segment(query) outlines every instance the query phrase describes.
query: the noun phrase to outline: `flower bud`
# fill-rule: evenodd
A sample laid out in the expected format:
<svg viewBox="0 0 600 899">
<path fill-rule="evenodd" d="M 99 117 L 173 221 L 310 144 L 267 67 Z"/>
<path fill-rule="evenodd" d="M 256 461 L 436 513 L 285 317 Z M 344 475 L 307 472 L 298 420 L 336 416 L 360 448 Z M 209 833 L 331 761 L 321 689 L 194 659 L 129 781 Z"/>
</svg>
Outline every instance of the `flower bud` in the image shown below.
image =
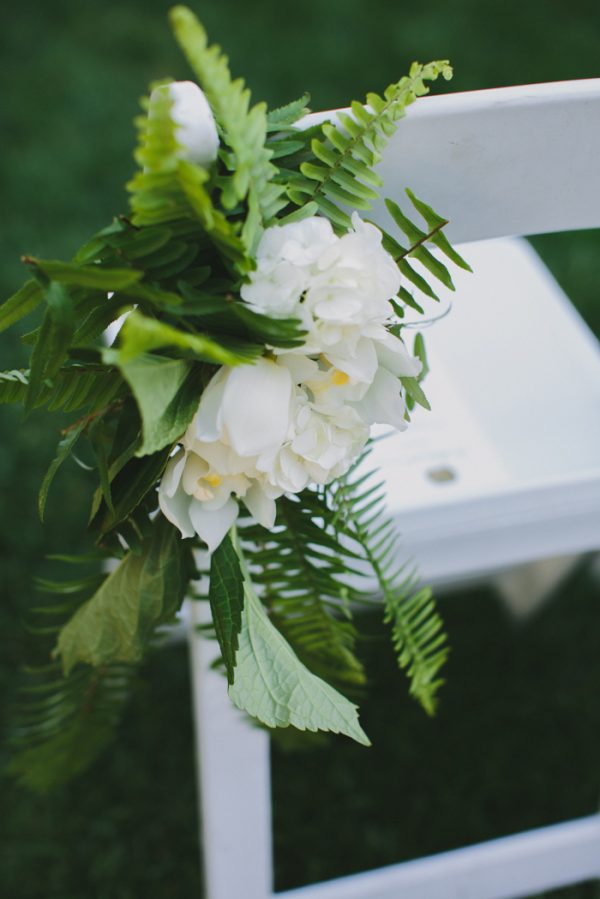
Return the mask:
<svg viewBox="0 0 600 899">
<path fill-rule="evenodd" d="M 154 89 L 150 98 L 150 115 L 152 115 L 152 104 L 160 92 L 167 91 L 172 102 L 171 117 L 176 126 L 176 137 L 182 149 L 181 156 L 188 161 L 207 168 L 216 159 L 219 146 L 219 139 L 215 119 L 204 93 L 194 82 L 182 81 L 160 86 Z"/>
</svg>

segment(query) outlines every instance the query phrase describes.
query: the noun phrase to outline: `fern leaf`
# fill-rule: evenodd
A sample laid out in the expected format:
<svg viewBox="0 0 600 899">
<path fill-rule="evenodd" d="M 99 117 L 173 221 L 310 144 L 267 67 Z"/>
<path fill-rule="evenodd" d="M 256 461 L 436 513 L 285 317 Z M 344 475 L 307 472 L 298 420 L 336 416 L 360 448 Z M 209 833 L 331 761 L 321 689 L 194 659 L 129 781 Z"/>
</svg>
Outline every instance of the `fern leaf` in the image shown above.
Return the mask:
<svg viewBox="0 0 600 899">
<path fill-rule="evenodd" d="M 216 45 L 209 46 L 207 36 L 201 24 L 190 10 L 182 5 L 171 9 L 170 18 L 176 38 L 198 78 L 222 132 L 223 142 L 233 155 L 230 167 L 234 173 L 222 182 L 222 203 L 225 208 L 231 210 L 248 197 L 250 211 L 255 210 L 257 219 L 255 225 L 245 231 L 246 246 L 251 250 L 257 238 L 259 225 L 268 226 L 287 202 L 283 197 L 283 187 L 273 182 L 277 169 L 271 163 L 271 151 L 266 147 L 267 125 L 266 105 L 262 102 L 250 108 L 250 93 L 242 79 L 232 80 L 227 59 Z"/>
<path fill-rule="evenodd" d="M 386 514 L 384 484 L 371 484 L 376 472 L 360 475 L 362 462 L 370 450 L 365 455 L 344 478 L 330 487 L 332 505 L 337 509 L 338 520 L 346 536 L 356 542 L 376 577 L 385 607 L 385 621 L 392 625 L 392 636 L 400 668 L 406 672 L 410 682 L 410 692 L 430 715 L 435 711 L 438 691 L 443 682 L 439 673 L 449 653 L 441 619 L 429 588 L 420 588 L 414 573 L 406 573 L 406 566 L 398 563 L 399 552 L 398 539 L 394 523 Z"/>
<path fill-rule="evenodd" d="M 320 495 L 309 489 L 296 497 L 284 497 L 278 501 L 278 515 L 275 528 L 268 532 L 253 524 L 240 530 L 240 539 L 251 566 L 252 579 L 269 611 L 272 620 L 291 645 L 301 661 L 322 678 L 340 686 L 356 686 L 366 682 L 363 667 L 354 654 L 356 632 L 350 616 L 349 604 L 355 593 L 347 586 L 347 576 L 356 561 L 351 549 L 340 546 L 335 529 L 329 523 L 331 515 Z"/>
<path fill-rule="evenodd" d="M 440 74 L 447 78 L 451 77 L 451 69 L 445 60 L 423 65 L 414 63 L 408 75 L 386 89 L 383 96 L 368 94 L 366 104 L 352 103 L 352 115 L 340 112 L 337 125 L 329 121 L 321 125 L 321 137 L 313 139 L 311 146 L 313 154 L 320 161 L 319 166 L 308 162 L 301 163 L 299 174 L 288 187 L 288 196 L 293 203 L 300 206 L 307 202 L 316 202 L 321 212 L 333 220 L 343 231 L 351 225 L 350 218 L 344 208 L 369 209 L 381 181 L 372 170 L 378 162 L 389 137 L 394 133 L 397 121 L 403 116 L 408 105 L 429 91 L 424 82 L 435 80 Z M 332 216 L 332 206 L 336 211 Z"/>
<path fill-rule="evenodd" d="M 300 98 L 285 105 L 271 110 L 267 114 L 267 131 L 278 132 L 289 129 L 301 118 L 309 112 L 308 105 L 310 101 L 310 94 L 304 93 Z"/>
<path fill-rule="evenodd" d="M 49 411 L 61 410 L 68 412 L 85 407 L 91 413 L 108 405 L 121 394 L 124 382 L 119 372 L 112 368 L 74 365 L 62 368 L 53 378 L 45 380 L 34 403 L 35 407 L 47 406 Z M 0 373 L 0 403 L 25 403 L 29 382 L 29 370 L 13 370 Z"/>
</svg>

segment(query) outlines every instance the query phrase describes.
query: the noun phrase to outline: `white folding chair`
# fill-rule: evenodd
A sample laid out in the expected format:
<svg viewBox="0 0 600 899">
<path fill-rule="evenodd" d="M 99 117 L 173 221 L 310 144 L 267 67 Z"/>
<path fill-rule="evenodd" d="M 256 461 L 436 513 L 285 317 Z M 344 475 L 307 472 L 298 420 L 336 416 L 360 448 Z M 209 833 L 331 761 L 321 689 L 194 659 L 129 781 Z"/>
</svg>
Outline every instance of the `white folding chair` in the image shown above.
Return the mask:
<svg viewBox="0 0 600 899">
<path fill-rule="evenodd" d="M 433 412 L 415 415 L 409 431 L 378 443 L 371 461 L 380 465 L 387 480 L 389 505 L 404 536 L 404 553 L 416 561 L 423 581 L 444 584 L 546 557 L 600 548 L 600 358 L 599 345 L 531 248 L 513 235 L 600 227 L 600 79 L 492 90 L 421 99 L 411 108 L 389 145 L 380 169 L 385 181 L 384 194 L 402 204 L 406 185 L 450 220 L 448 235 L 456 243 L 470 243 L 463 250 L 476 274 L 459 273 L 453 310 L 426 334 L 432 370 L 426 385 Z M 229 705 L 224 680 L 208 668 L 216 650 L 190 629 L 206 892 L 206 899 L 267 899 L 272 896 L 271 837 L 268 734 L 251 726 Z M 600 876 L 600 814 L 422 859 L 277 894 L 300 899 L 508 899 Z M 371 217 L 390 227 L 382 204 Z M 198 603 L 190 606 L 192 619 L 201 613 Z"/>
</svg>

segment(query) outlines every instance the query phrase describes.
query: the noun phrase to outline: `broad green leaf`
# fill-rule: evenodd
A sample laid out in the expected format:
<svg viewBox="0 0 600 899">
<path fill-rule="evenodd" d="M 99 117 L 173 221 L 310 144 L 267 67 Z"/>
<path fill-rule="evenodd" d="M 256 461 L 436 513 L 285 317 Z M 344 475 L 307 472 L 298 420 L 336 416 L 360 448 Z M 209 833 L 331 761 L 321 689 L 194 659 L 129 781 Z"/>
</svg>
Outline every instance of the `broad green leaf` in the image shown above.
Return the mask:
<svg viewBox="0 0 600 899">
<path fill-rule="evenodd" d="M 104 355 L 114 359 L 132 390 L 138 405 L 142 422 L 142 444 L 136 452 L 137 456 L 149 455 L 173 443 L 183 434 L 197 409 L 202 391 L 204 377 L 201 369 L 189 362 L 145 353 L 129 361 L 119 362 L 119 352 L 106 351 Z"/>
<path fill-rule="evenodd" d="M 0 307 L 0 332 L 4 331 L 13 324 L 33 311 L 43 299 L 43 293 L 41 285 L 33 279 L 28 281 L 11 297 L 4 302 Z"/>
<path fill-rule="evenodd" d="M 235 365 L 245 362 L 255 354 L 247 352 L 234 352 L 220 345 L 210 338 L 200 334 L 181 331 L 168 324 L 145 316 L 135 310 L 127 318 L 120 332 L 119 365 L 129 362 L 144 353 L 164 347 L 176 347 L 190 353 L 204 361 L 226 365 Z"/>
<path fill-rule="evenodd" d="M 38 508 L 40 518 L 43 522 L 48 492 L 54 478 L 59 468 L 68 457 L 73 449 L 85 426 L 85 419 L 70 428 L 58 445 L 57 454 L 48 469 L 44 477 L 40 490 L 38 500 Z"/>
<path fill-rule="evenodd" d="M 301 730 L 319 730 L 345 734 L 363 745 L 371 745 L 359 723 L 356 706 L 325 682 L 310 672 L 299 660 L 284 638 L 269 620 L 265 609 L 247 578 L 245 584 L 245 600 L 236 663 L 235 683 L 229 687 L 229 694 L 235 705 L 270 727 L 285 727 L 291 725 Z"/>
<path fill-rule="evenodd" d="M 226 668 L 228 683 L 233 684 L 239 633 L 241 628 L 244 597 L 244 580 L 238 556 L 233 546 L 231 539 L 228 534 L 211 556 L 209 598 L 213 621 L 223 660 Z"/>
<path fill-rule="evenodd" d="M 116 662 L 136 663 L 141 659 L 148 642 L 158 624 L 171 620 L 185 596 L 190 573 L 189 549 L 175 529 L 160 515 L 154 524 L 151 536 L 145 543 L 143 552 L 135 555 L 129 552 L 104 582 L 92 598 L 81 606 L 60 632 L 54 654 L 60 657 L 65 674 L 69 673 L 77 663 L 83 662 L 95 667 Z"/>
</svg>

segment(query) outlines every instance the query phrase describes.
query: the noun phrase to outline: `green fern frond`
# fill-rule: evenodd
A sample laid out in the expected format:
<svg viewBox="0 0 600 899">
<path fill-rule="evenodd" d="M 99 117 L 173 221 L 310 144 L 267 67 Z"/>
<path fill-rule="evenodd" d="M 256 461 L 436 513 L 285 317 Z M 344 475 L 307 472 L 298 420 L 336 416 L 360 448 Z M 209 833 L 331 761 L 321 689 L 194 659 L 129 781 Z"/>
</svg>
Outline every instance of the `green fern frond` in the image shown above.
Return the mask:
<svg viewBox="0 0 600 899">
<path fill-rule="evenodd" d="M 250 107 L 250 92 L 240 78 L 232 80 L 227 59 L 216 45 L 209 46 L 205 30 L 193 13 L 185 6 L 176 6 L 170 13 L 171 24 L 176 38 L 199 80 L 221 130 L 223 142 L 232 154 L 227 166 L 234 173 L 221 179 L 222 201 L 224 208 L 232 210 L 247 198 L 249 211 L 243 233 L 245 245 L 251 250 L 256 241 L 261 226 L 268 226 L 287 203 L 282 186 L 273 181 L 277 170 L 271 163 L 271 152 L 266 148 L 267 125 L 266 106 L 263 102 Z"/>
<path fill-rule="evenodd" d="M 202 230 L 242 274 L 250 269 L 250 263 L 240 235 L 241 224 L 228 220 L 223 213 L 214 206 L 206 186 L 210 174 L 199 165 L 190 163 L 181 158 L 182 152 L 176 136 L 176 126 L 171 117 L 172 102 L 167 91 L 159 91 L 153 95 L 151 113 L 140 116 L 136 121 L 138 129 L 138 146 L 134 155 L 140 169 L 126 186 L 131 195 L 132 222 L 136 226 L 153 226 L 156 234 L 156 226 L 166 225 L 190 218 L 198 220 Z M 178 269 L 187 268 L 195 256 L 189 255 L 182 266 L 180 257 L 172 257 L 178 248 L 174 241 L 168 241 L 164 249 L 171 257 L 162 264 L 178 263 Z M 167 271 L 163 269 L 152 273 L 155 280 L 173 277 L 177 272 L 171 269 Z M 197 245 L 188 242 L 180 245 L 181 254 L 197 251 Z M 141 105 L 147 114 L 150 106 L 149 98 L 144 98 Z"/>
<path fill-rule="evenodd" d="M 295 497 L 283 497 L 278 501 L 276 525 L 271 532 L 250 524 L 240 529 L 240 537 L 251 572 L 252 580 L 269 612 L 272 621 L 290 644 L 301 661 L 319 676 L 337 685 L 349 687 L 363 684 L 365 680 L 363 666 L 354 654 L 356 631 L 351 619 L 350 604 L 357 594 L 346 582 L 356 560 L 351 549 L 340 546 L 334 528 L 330 526 L 331 513 L 325 505 L 323 497 L 315 491 L 307 490 Z"/>
<path fill-rule="evenodd" d="M 119 372 L 112 368 L 72 365 L 62 369 L 51 379 L 45 381 L 36 399 L 35 407 L 47 406 L 49 411 L 61 410 L 69 412 L 85 407 L 89 413 L 107 406 L 121 395 L 125 383 Z M 0 404 L 25 402 L 29 383 L 29 369 L 0 372 Z"/>
<path fill-rule="evenodd" d="M 310 101 L 310 94 L 304 93 L 300 98 L 285 105 L 268 111 L 267 116 L 267 130 L 270 132 L 282 132 L 293 128 L 297 121 L 309 112 L 308 105 Z"/>
<path fill-rule="evenodd" d="M 405 113 L 406 108 L 417 98 L 429 92 L 425 82 L 435 80 L 440 74 L 446 78 L 451 78 L 451 70 L 446 60 L 425 65 L 413 64 L 408 75 L 386 89 L 383 96 L 373 93 L 368 94 L 364 105 L 356 101 L 351 105 L 351 114 L 339 112 L 337 123 L 327 122 L 320 126 L 320 136 L 312 138 L 311 149 L 317 162 L 300 162 L 300 172 L 288 182 L 288 196 L 293 203 L 301 206 L 308 202 L 316 202 L 321 212 L 343 230 L 351 226 L 350 218 L 342 206 L 366 211 L 377 196 L 382 183 L 374 168 L 381 159 L 382 152 L 389 138 L 395 131 L 397 122 Z"/>
<path fill-rule="evenodd" d="M 9 714 L 10 728 L 7 741 L 13 755 L 6 770 L 23 785 L 34 792 L 44 793 L 55 789 L 87 769 L 110 741 L 133 691 L 137 670 L 134 666 L 112 665 L 97 669 L 81 668 L 65 679 L 57 662 L 42 667 L 23 669 L 20 687 L 12 710 Z"/>
<path fill-rule="evenodd" d="M 406 672 L 410 682 L 410 694 L 415 697 L 430 715 L 435 711 L 438 691 L 443 681 L 438 675 L 449 653 L 442 622 L 430 590 L 419 586 L 415 574 L 407 571 L 407 564 L 399 561 L 399 540 L 394 521 L 387 516 L 385 505 L 385 484 L 374 482 L 376 471 L 364 473 L 363 463 L 370 450 L 364 456 L 353 467 L 348 474 L 328 488 L 341 531 L 361 548 L 364 558 L 375 575 L 384 604 L 386 621 L 392 625 L 392 636 L 400 668 Z"/>
</svg>

